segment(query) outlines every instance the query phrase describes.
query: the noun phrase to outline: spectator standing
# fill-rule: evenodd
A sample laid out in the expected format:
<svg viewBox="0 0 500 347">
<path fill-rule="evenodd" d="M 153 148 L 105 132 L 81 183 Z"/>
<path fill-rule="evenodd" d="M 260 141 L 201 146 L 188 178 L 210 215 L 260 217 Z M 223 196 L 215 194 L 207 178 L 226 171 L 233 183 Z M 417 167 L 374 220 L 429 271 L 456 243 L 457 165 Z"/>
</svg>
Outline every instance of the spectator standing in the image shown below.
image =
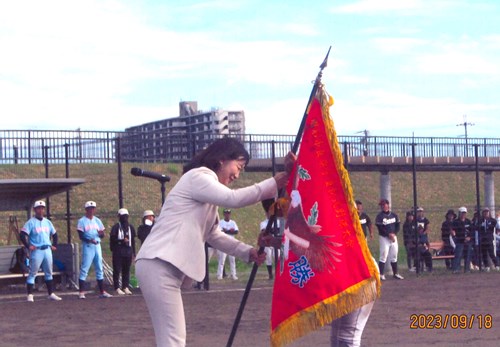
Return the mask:
<svg viewBox="0 0 500 347">
<path fill-rule="evenodd" d="M 443 242 L 443 251 L 444 255 L 454 255 L 454 248 L 451 242 L 452 242 L 451 229 L 452 231 L 454 221 L 457 217 L 453 209 L 449 209 L 445 216 L 445 220 L 441 226 L 441 238 Z M 448 270 L 452 268 L 452 261 L 449 259 L 445 259 L 445 263 Z"/>
<path fill-rule="evenodd" d="M 497 263 L 499 263 L 500 265 L 500 226 L 497 221 L 497 226 L 496 231 L 494 236 L 495 236 L 496 255 Z"/>
<path fill-rule="evenodd" d="M 481 251 L 482 259 L 485 268 L 483 269 L 487 272 L 490 271 L 489 260 L 488 258 L 491 258 L 496 270 L 500 270 L 499 263 L 496 258 L 494 252 L 494 240 L 495 228 L 497 223 L 496 219 L 491 217 L 489 208 L 484 208 L 482 211 L 482 215 L 480 220 L 479 235 Z"/>
<path fill-rule="evenodd" d="M 388 199 L 381 199 L 379 204 L 381 211 L 376 218 L 376 225 L 378 229 L 379 236 L 380 252 L 379 265 L 380 279 L 385 280 L 384 270 L 386 261 L 389 260 L 393 271 L 393 277 L 400 280 L 405 279 L 398 272 L 397 260 L 398 254 L 398 247 L 397 234 L 400 228 L 400 220 L 398 216 L 390 210 L 390 205 Z"/>
<path fill-rule="evenodd" d="M 132 261 L 135 256 L 135 229 L 129 222 L 129 213 L 127 209 L 122 208 L 118 210 L 119 222 L 112 227 L 110 234 L 110 247 L 112 254 L 113 276 L 113 282 L 116 294 L 121 295 L 133 295 L 129 288 L 130 277 L 130 273 Z M 120 274 L 121 276 L 121 287 L 120 284 Z"/>
<path fill-rule="evenodd" d="M 138 227 L 137 234 L 138 239 L 141 241 L 141 245 L 143 244 L 146 238 L 149 234 L 151 230 L 154 225 L 155 219 L 155 215 L 153 211 L 151 210 L 145 210 L 143 213 L 142 224 Z"/>
<path fill-rule="evenodd" d="M 54 301 L 63 300 L 54 293 L 54 289 L 52 272 L 53 268 L 53 262 L 52 251 L 56 250 L 58 238 L 56 231 L 51 221 L 44 217 L 46 205 L 44 201 L 36 201 L 33 206 L 35 215 L 25 223 L 20 232 L 20 237 L 23 244 L 30 252 L 30 269 L 26 280 L 27 292 L 27 302 L 34 302 L 33 289 L 36 275 L 41 266 L 44 273 L 44 278 L 48 293 L 48 299 Z"/>
<path fill-rule="evenodd" d="M 228 255 L 222 251 L 218 250 L 218 262 L 217 279 L 223 279 L 223 274 L 226 257 L 228 257 L 230 266 L 230 278 L 234 280 L 238 279 L 236 272 L 236 266 L 235 257 L 231 255 Z M 222 231 L 227 235 L 233 238 L 238 234 L 238 227 L 235 221 L 231 219 L 231 209 L 224 209 L 223 213 L 225 218 L 218 223 Z"/>
<path fill-rule="evenodd" d="M 471 239 L 470 244 L 471 242 L 471 270 L 480 270 L 481 259 L 480 244 L 480 233 L 481 221 L 480 223 L 481 217 L 480 213 L 476 210 L 474 213 L 471 223 L 472 223 L 471 231 L 470 235 Z"/>
<path fill-rule="evenodd" d="M 417 227 L 420 226 L 424 227 L 423 228 L 423 232 L 426 234 L 430 233 L 429 232 L 429 227 L 430 221 L 426 218 L 424 214 L 424 210 L 422 207 L 418 207 L 417 209 L 417 213 L 416 217 Z"/>
<path fill-rule="evenodd" d="M 430 245 L 428 235 L 425 231 L 423 224 L 419 224 L 417 228 L 418 238 L 417 250 L 421 256 L 421 260 L 426 266 L 427 272 L 432 272 L 433 267 L 432 266 L 432 255 L 429 249 Z M 423 263 L 420 269 L 423 270 Z"/>
<path fill-rule="evenodd" d="M 455 219 L 453 223 L 453 229 L 451 230 L 451 234 L 454 238 L 455 246 L 455 256 L 453 260 L 453 273 L 458 273 L 460 269 L 460 265 L 461 261 L 463 255 L 465 255 L 464 272 L 470 272 L 470 264 L 471 260 L 473 243 L 471 242 L 472 226 L 472 222 L 466 217 L 467 213 L 467 208 L 462 206 L 458 210 L 459 213 L 458 218 Z"/>
<path fill-rule="evenodd" d="M 85 299 L 85 282 L 91 265 L 93 264 L 96 276 L 96 279 L 100 293 L 100 298 L 108 298 L 112 296 L 104 290 L 104 281 L 103 262 L 101 245 L 101 241 L 104 237 L 104 233 L 105 227 L 99 218 L 95 216 L 96 204 L 94 201 L 87 201 L 85 204 L 85 215 L 79 219 L 77 226 L 79 237 L 82 242 L 82 260 L 80 269 L 79 284 L 79 299 Z"/>
<path fill-rule="evenodd" d="M 362 203 L 360 200 L 356 200 L 356 206 L 358 213 L 358 214 L 362 229 L 366 238 L 368 238 L 368 234 L 370 237 L 370 239 L 373 239 L 373 228 L 371 220 L 369 216 L 364 212 L 364 208 Z"/>
<path fill-rule="evenodd" d="M 403 224 L 403 229 L 404 245 L 406 250 L 407 256 L 407 263 L 409 271 L 415 272 L 417 266 L 416 262 L 417 240 L 417 235 L 416 226 L 414 220 L 414 215 L 412 211 L 408 211 L 406 214 L 406 218 Z"/>
</svg>

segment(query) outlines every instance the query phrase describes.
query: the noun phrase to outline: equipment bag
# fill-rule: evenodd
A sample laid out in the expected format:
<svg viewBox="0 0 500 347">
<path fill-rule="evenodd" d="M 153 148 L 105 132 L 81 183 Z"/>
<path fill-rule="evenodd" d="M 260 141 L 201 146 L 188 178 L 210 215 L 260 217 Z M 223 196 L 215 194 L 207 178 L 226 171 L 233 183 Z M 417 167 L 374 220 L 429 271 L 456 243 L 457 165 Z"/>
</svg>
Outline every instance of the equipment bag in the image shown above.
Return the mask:
<svg viewBox="0 0 500 347">
<path fill-rule="evenodd" d="M 10 266 L 9 271 L 12 273 L 17 273 L 24 274 L 28 272 L 29 272 L 29 256 L 28 251 L 25 247 L 21 247 L 17 249 L 16 249 L 12 257 Z"/>
</svg>

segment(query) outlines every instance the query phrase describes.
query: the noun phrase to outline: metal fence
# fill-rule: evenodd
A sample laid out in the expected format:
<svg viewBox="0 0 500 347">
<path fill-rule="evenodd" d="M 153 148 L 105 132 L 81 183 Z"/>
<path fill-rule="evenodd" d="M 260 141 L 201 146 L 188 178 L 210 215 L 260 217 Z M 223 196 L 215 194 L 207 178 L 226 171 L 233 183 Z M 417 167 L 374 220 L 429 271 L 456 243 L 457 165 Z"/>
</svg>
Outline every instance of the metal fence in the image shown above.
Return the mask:
<svg viewBox="0 0 500 347">
<path fill-rule="evenodd" d="M 154 133 L 96 131 L 0 130 L 0 164 L 39 164 L 47 162 L 54 163 L 64 163 L 67 158 L 70 163 L 111 163 L 117 160 L 117 146 L 120 146 L 121 160 L 128 162 L 185 162 L 190 160 L 194 154 L 222 135 L 168 134 L 158 131 Z M 415 145 L 416 157 L 474 157 L 474 146 L 479 146 L 479 157 L 496 157 L 500 155 L 500 138 L 456 138 L 434 137 L 397 137 L 375 136 L 338 136 L 344 154 L 351 156 L 410 157 L 412 152 L 412 146 Z M 274 156 L 283 157 L 291 149 L 296 135 L 281 135 L 245 134 L 243 135 L 234 135 L 242 141 L 252 157 L 256 159 L 268 159 Z"/>
</svg>

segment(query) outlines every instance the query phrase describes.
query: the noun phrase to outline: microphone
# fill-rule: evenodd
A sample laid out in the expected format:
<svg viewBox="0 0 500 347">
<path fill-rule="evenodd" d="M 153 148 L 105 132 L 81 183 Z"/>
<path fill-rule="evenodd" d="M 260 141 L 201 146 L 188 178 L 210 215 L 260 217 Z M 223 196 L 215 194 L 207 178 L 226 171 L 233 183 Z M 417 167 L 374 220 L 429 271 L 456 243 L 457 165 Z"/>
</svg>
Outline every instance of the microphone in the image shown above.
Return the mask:
<svg viewBox="0 0 500 347">
<path fill-rule="evenodd" d="M 161 182 L 169 182 L 171 178 L 170 177 L 166 175 L 148 171 L 143 170 L 135 167 L 131 169 L 131 174 L 135 176 L 140 176 L 155 179 Z"/>
</svg>

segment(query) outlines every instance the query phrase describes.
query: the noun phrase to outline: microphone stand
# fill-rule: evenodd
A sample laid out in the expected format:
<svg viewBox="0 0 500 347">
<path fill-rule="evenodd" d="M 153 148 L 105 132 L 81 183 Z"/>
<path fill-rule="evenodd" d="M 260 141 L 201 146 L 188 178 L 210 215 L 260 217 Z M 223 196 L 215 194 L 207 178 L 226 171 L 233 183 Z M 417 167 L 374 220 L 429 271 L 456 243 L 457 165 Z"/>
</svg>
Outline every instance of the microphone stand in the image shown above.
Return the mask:
<svg viewBox="0 0 500 347">
<path fill-rule="evenodd" d="M 161 184 L 161 206 L 163 206 L 165 199 L 165 194 L 166 190 L 165 185 L 165 181 L 163 180 L 158 180 Z"/>
</svg>

